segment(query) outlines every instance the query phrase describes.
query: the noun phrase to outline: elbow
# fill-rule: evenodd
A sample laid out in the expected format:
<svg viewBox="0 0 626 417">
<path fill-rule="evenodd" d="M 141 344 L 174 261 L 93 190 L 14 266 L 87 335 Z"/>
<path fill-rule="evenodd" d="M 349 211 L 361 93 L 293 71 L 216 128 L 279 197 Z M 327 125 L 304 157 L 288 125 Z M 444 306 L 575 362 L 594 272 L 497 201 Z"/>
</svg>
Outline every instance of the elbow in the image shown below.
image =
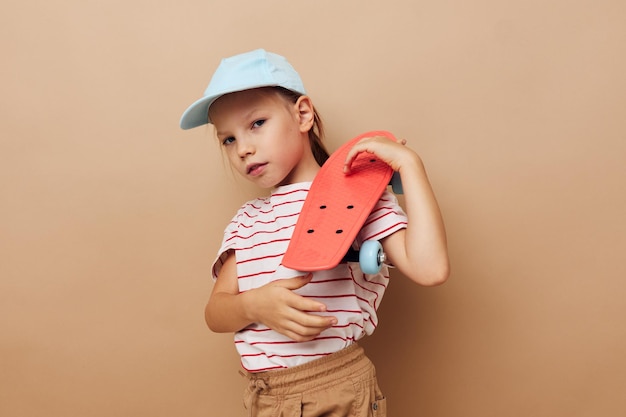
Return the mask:
<svg viewBox="0 0 626 417">
<path fill-rule="evenodd" d="M 417 283 L 423 286 L 432 287 L 441 285 L 447 281 L 450 275 L 450 266 L 448 261 L 439 263 L 439 265 L 434 265 L 426 270 L 421 270 L 416 274 L 409 277 Z"/>
<path fill-rule="evenodd" d="M 423 285 L 426 286 L 437 286 L 441 285 L 447 281 L 450 273 L 449 268 L 442 269 L 429 275 Z"/>
<path fill-rule="evenodd" d="M 220 333 L 219 328 L 211 319 L 211 318 L 205 315 L 205 321 L 209 330 L 210 330 L 215 333 Z"/>
<path fill-rule="evenodd" d="M 219 333 L 223 332 L 219 324 L 219 321 L 215 319 L 214 314 L 213 315 L 209 303 L 205 308 L 205 321 L 207 325 L 207 326 L 212 332 Z"/>
<path fill-rule="evenodd" d="M 239 331 L 248 325 L 245 319 L 238 319 L 236 315 L 231 312 L 224 312 L 224 309 L 222 305 L 212 303 L 211 299 L 205 308 L 205 322 L 210 330 L 215 333 L 231 333 Z"/>
<path fill-rule="evenodd" d="M 210 330 L 215 333 L 226 333 L 231 332 L 231 330 L 227 328 L 218 320 L 216 320 L 209 315 L 210 314 L 205 314 L 205 321 L 209 330 Z"/>
<path fill-rule="evenodd" d="M 205 312 L 204 319 L 205 317 L 205 322 L 207 326 L 211 331 L 215 332 L 214 326 L 215 328 L 215 326 L 210 313 L 208 306 L 205 308 Z"/>
</svg>

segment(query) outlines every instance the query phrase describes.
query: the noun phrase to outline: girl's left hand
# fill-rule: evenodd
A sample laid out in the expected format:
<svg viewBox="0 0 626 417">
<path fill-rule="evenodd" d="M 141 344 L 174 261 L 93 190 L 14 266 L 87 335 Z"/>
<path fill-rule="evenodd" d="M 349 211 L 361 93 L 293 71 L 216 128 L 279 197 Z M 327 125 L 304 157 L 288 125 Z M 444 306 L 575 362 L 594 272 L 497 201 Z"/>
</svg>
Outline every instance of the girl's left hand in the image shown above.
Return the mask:
<svg viewBox="0 0 626 417">
<path fill-rule="evenodd" d="M 384 238 L 381 242 L 391 264 L 395 265 L 405 276 L 422 285 L 437 285 L 443 283 L 449 276 L 449 263 L 445 229 L 440 211 L 423 163 L 419 155 L 406 145 L 406 140 L 393 141 L 384 136 L 373 136 L 358 141 L 347 154 L 343 171 L 348 175 L 352 165 L 359 154 L 365 152 L 372 154 L 389 165 L 392 169 L 400 174 L 403 188 L 405 208 L 408 220 L 406 229 L 399 230 Z"/>
<path fill-rule="evenodd" d="M 395 142 L 387 137 L 381 136 L 374 136 L 365 138 L 356 143 L 348 153 L 344 165 L 344 173 L 350 173 L 351 165 L 359 154 L 363 152 L 374 154 L 390 166 L 395 171 L 399 171 L 404 164 L 410 163 L 417 158 L 417 154 L 406 146 L 406 139 L 399 139 Z"/>
</svg>

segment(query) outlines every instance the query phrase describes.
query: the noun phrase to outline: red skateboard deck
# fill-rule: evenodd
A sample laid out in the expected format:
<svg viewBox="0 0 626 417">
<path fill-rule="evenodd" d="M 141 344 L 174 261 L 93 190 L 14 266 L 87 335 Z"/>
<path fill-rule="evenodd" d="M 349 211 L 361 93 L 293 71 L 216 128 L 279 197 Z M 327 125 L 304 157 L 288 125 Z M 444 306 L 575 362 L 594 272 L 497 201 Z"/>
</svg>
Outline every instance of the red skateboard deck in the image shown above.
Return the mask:
<svg viewBox="0 0 626 417">
<path fill-rule="evenodd" d="M 385 131 L 373 131 L 362 134 L 346 143 L 333 153 L 317 174 L 311 186 L 296 224 L 293 235 L 282 262 L 287 268 L 302 271 L 314 271 L 331 269 L 337 266 L 347 253 L 364 223 L 389 183 L 393 173 L 392 168 L 373 154 L 364 152 L 359 154 L 353 163 L 349 174 L 344 174 L 343 169 L 347 154 L 354 144 L 365 137 L 384 136 L 395 141 L 394 135 Z"/>
</svg>

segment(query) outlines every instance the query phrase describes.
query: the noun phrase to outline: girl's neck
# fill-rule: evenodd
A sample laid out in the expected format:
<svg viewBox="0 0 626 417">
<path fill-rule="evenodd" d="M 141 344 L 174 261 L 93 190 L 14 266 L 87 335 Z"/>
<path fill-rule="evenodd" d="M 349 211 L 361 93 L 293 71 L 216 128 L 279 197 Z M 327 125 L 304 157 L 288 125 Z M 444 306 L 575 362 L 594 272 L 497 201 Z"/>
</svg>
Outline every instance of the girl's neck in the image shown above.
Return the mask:
<svg viewBox="0 0 626 417">
<path fill-rule="evenodd" d="M 312 182 L 315 177 L 320 169 L 320 167 L 313 156 L 311 151 L 305 154 L 300 162 L 284 180 L 279 183 L 276 187 L 290 184 L 306 182 Z"/>
</svg>

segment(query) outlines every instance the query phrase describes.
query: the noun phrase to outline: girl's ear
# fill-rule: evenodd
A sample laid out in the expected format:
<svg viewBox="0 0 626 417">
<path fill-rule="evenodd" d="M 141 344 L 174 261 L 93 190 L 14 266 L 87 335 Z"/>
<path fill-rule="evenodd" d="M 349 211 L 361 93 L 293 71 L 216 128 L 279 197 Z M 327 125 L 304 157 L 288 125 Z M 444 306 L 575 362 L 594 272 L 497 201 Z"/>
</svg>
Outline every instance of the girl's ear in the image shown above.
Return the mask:
<svg viewBox="0 0 626 417">
<path fill-rule="evenodd" d="M 307 96 L 303 96 L 305 95 L 299 97 L 295 104 L 295 108 L 297 112 L 300 129 L 301 132 L 308 132 L 312 128 L 314 121 L 314 108 L 311 99 Z"/>
</svg>

